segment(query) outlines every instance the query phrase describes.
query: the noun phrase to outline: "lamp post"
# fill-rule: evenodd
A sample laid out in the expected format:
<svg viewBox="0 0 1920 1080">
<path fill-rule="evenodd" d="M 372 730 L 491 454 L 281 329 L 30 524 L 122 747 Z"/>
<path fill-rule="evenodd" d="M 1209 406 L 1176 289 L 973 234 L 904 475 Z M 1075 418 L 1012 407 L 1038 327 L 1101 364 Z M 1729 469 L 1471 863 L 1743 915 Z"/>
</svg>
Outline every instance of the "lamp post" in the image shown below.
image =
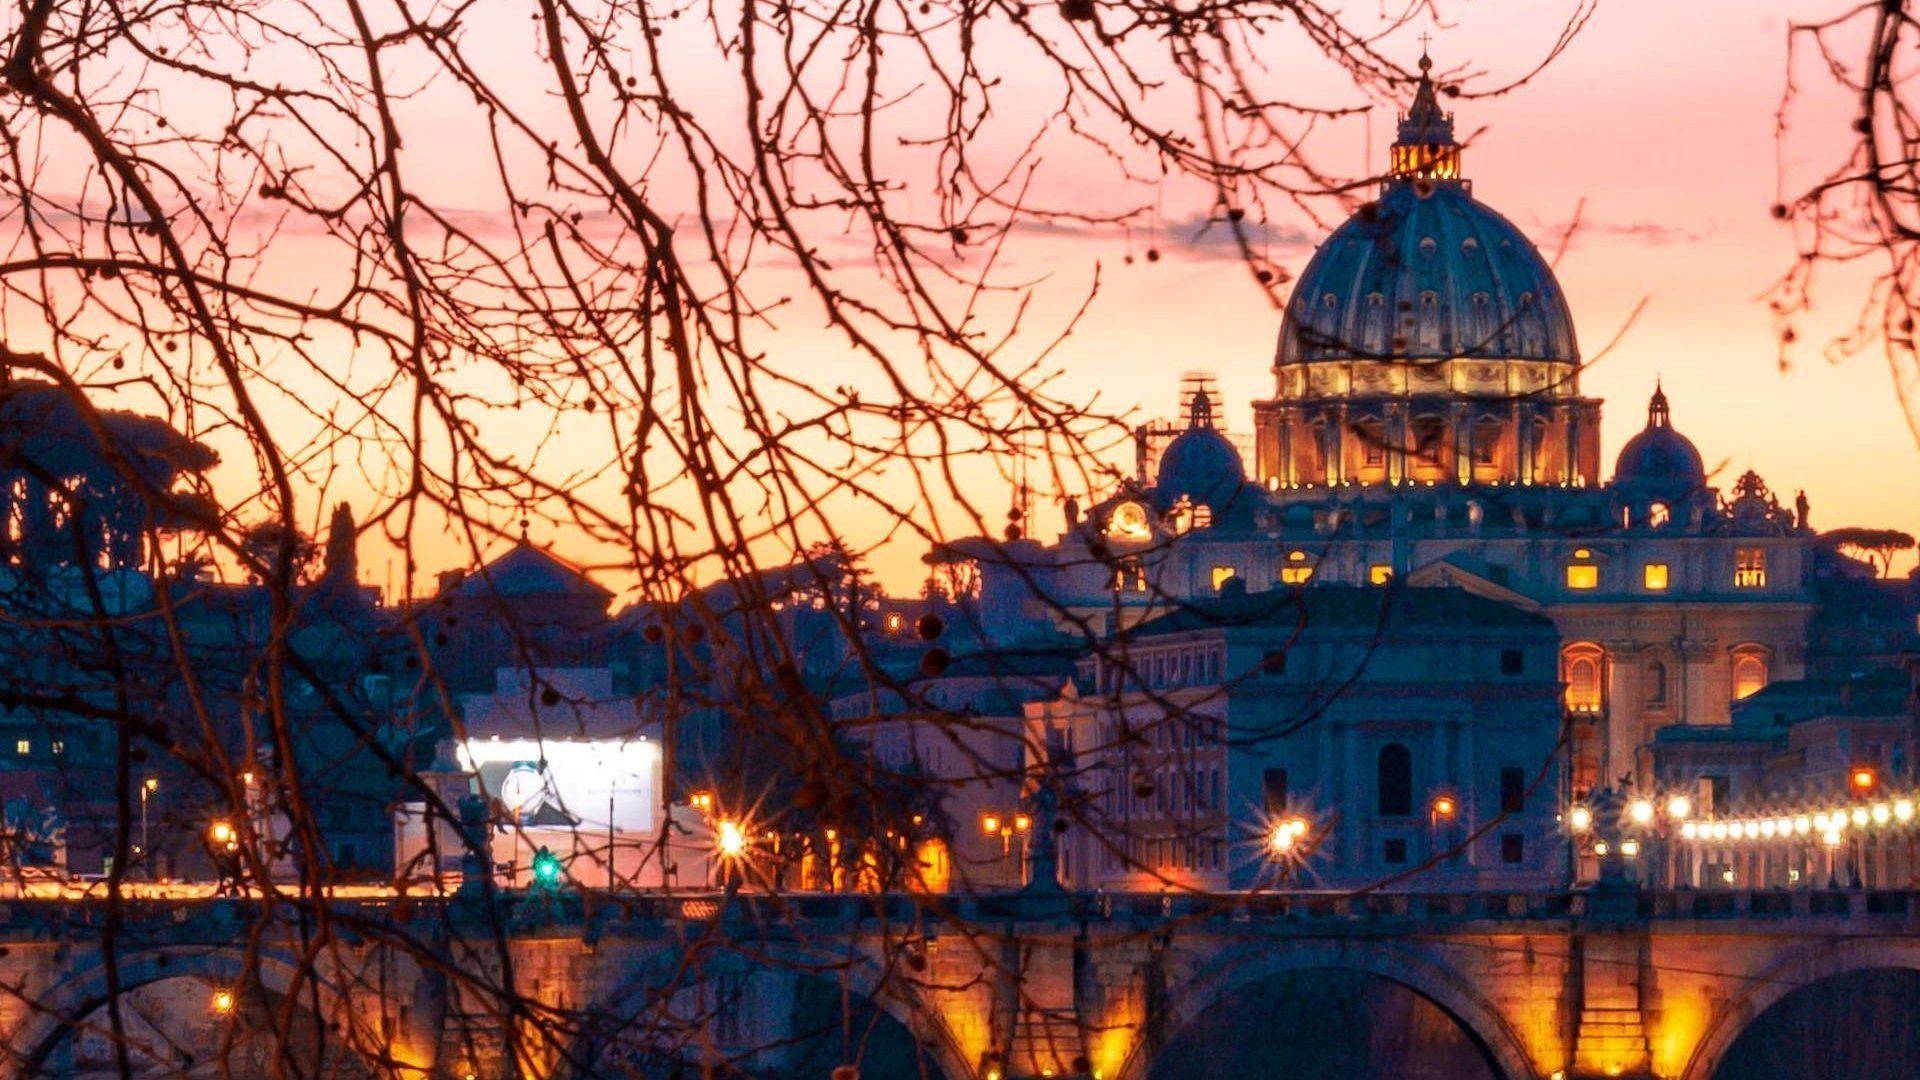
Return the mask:
<svg viewBox="0 0 1920 1080">
<path fill-rule="evenodd" d="M 1032 829 L 1032 817 L 1024 811 L 1003 812 L 995 810 L 982 810 L 980 817 L 981 833 L 990 839 L 997 836 L 1001 842 L 1003 860 L 1012 857 L 1012 839 L 1017 834 L 1024 837 Z"/>
<path fill-rule="evenodd" d="M 1442 822 L 1451 822 L 1458 813 L 1458 804 L 1454 796 L 1444 791 L 1434 796 L 1429 805 L 1429 833 L 1430 855 L 1437 859 L 1444 846 L 1440 833 Z"/>
<path fill-rule="evenodd" d="M 158 792 L 159 782 L 156 777 L 148 777 L 143 780 L 140 790 L 141 828 L 141 841 L 139 853 L 148 860 L 148 877 L 153 878 L 154 869 L 151 861 L 148 804 L 150 796 Z"/>
</svg>

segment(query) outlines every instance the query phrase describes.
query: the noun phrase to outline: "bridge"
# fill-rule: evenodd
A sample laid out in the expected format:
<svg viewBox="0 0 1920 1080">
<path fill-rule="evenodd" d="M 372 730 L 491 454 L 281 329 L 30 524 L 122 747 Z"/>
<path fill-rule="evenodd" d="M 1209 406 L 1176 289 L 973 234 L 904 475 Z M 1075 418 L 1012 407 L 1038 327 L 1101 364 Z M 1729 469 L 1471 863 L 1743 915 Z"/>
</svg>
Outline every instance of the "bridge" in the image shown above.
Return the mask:
<svg viewBox="0 0 1920 1080">
<path fill-rule="evenodd" d="M 697 1064 L 725 1062 L 729 1076 L 1134 1080 L 1284 1074 L 1243 1060 L 1249 1054 L 1365 1054 L 1341 1041 L 1390 1041 L 1413 1075 L 1540 1080 L 1611 1076 L 1713 1080 L 1735 1055 L 1773 1052 L 1741 1041 L 1768 1010 L 1832 998 L 1868 1023 L 1850 980 L 1920 972 L 1920 891 L 1660 892 L 1621 890 L 1541 893 L 1209 896 L 1149 895 L 704 895 L 619 897 L 559 895 L 333 901 L 317 912 L 245 898 L 163 902 L 0 901 L 0 1077 L 111 1074 L 120 1042 L 134 1074 L 209 1075 L 218 1057 L 238 1076 L 276 1074 L 259 1031 L 327 1075 L 473 1078 L 703 1075 Z M 1364 1024 L 1344 1024 L 1342 1009 L 1364 1008 Z M 1829 1031 L 1836 1046 L 1871 1034 Z M 1910 1018 L 1918 998 L 1891 1003 Z"/>
</svg>

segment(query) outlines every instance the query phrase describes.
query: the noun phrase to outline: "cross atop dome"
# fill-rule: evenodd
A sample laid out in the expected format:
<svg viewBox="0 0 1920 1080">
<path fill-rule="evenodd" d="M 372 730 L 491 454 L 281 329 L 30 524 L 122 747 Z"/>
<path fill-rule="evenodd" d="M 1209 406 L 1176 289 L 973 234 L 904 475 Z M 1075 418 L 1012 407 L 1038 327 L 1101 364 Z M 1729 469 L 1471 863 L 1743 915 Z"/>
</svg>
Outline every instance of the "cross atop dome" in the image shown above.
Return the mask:
<svg viewBox="0 0 1920 1080">
<path fill-rule="evenodd" d="M 1452 114 L 1439 108 L 1436 86 L 1430 74 L 1432 62 L 1425 48 L 1428 35 L 1422 35 L 1423 51 L 1418 64 L 1420 71 L 1413 102 L 1399 120 L 1398 137 L 1391 147 L 1391 175 L 1396 179 L 1456 180 L 1460 178 L 1460 147 L 1455 139 Z"/>
</svg>

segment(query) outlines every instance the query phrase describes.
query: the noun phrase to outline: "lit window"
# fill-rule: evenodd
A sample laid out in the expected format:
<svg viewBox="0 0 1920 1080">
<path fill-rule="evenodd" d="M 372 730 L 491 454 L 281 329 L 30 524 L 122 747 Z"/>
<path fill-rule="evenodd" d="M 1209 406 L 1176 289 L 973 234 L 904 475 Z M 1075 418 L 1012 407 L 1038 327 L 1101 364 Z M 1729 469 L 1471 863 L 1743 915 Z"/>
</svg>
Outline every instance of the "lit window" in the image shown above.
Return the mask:
<svg viewBox="0 0 1920 1080">
<path fill-rule="evenodd" d="M 898 612 L 892 612 L 887 614 L 885 621 L 885 627 L 887 632 L 891 633 L 898 632 L 901 628 L 904 621 L 903 616 Z"/>
<path fill-rule="evenodd" d="M 30 740 L 26 739 L 21 739 L 16 741 L 16 753 L 19 755 L 27 755 L 31 753 L 32 745 Z"/>
<path fill-rule="evenodd" d="M 1291 565 L 1282 567 L 1280 577 L 1283 584 L 1292 585 L 1303 585 L 1313 576 L 1314 568 L 1310 566 Z"/>
<path fill-rule="evenodd" d="M 1644 568 L 1643 578 L 1645 589 L 1652 591 L 1663 591 L 1667 589 L 1669 584 L 1669 568 L 1667 564 L 1661 563 L 1647 563 Z"/>
<path fill-rule="evenodd" d="M 1568 646 L 1563 652 L 1563 665 L 1562 678 L 1566 686 L 1565 697 L 1567 710 L 1578 713 L 1598 713 L 1604 707 L 1604 668 L 1605 654 L 1598 646 L 1591 643 L 1578 643 Z"/>
<path fill-rule="evenodd" d="M 1567 566 L 1565 572 L 1566 588 L 1573 590 L 1591 590 L 1598 587 L 1598 567 L 1589 563 L 1574 563 Z"/>
<path fill-rule="evenodd" d="M 1741 700 L 1751 696 L 1766 686 L 1769 678 L 1767 657 L 1764 649 L 1757 646 L 1742 646 L 1735 649 L 1732 658 L 1732 696 L 1734 700 Z"/>
<path fill-rule="evenodd" d="M 1237 576 L 1237 569 L 1229 565 L 1215 565 L 1211 571 L 1211 584 L 1214 591 L 1219 591 L 1227 581 Z"/>
<path fill-rule="evenodd" d="M 1766 550 L 1757 548 L 1741 548 L 1736 551 L 1736 566 L 1734 578 L 1735 588 L 1763 588 L 1766 584 L 1767 571 L 1766 560 Z"/>
<path fill-rule="evenodd" d="M 1657 502 L 1652 504 L 1649 511 L 1648 524 L 1650 528 L 1660 528 L 1666 525 L 1670 519 L 1670 510 L 1666 503 Z"/>
<path fill-rule="evenodd" d="M 1386 585 L 1392 578 L 1392 567 L 1388 564 L 1374 564 L 1369 567 L 1369 580 L 1371 584 L 1377 586 Z"/>
</svg>

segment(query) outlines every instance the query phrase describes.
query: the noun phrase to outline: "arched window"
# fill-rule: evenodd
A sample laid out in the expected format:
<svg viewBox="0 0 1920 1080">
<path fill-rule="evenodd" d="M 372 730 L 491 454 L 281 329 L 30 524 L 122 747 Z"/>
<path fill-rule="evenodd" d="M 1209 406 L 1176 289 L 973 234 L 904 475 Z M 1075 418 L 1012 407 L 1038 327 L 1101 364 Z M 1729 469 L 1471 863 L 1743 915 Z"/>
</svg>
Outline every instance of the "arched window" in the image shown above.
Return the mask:
<svg viewBox="0 0 1920 1080">
<path fill-rule="evenodd" d="M 1737 645 L 1732 651 L 1732 699 L 1736 701 L 1749 697 L 1765 687 L 1769 680 L 1769 661 L 1768 652 L 1763 645 Z"/>
<path fill-rule="evenodd" d="M 1503 432 L 1503 426 L 1498 419 L 1483 418 L 1474 425 L 1472 450 L 1473 460 L 1476 465 L 1495 465 L 1497 447 Z"/>
<path fill-rule="evenodd" d="M 1576 643 L 1567 646 L 1562 653 L 1562 679 L 1565 684 L 1565 703 L 1569 711 L 1579 713 L 1598 713 L 1605 705 L 1605 652 L 1595 643 Z"/>
<path fill-rule="evenodd" d="M 1655 660 L 1648 664 L 1646 676 L 1646 704 L 1651 707 L 1664 707 L 1667 703 L 1668 690 L 1667 686 L 1668 678 L 1667 668 L 1663 662 Z"/>
<path fill-rule="evenodd" d="M 1383 747 L 1379 752 L 1377 766 L 1378 813 L 1383 816 L 1409 816 L 1412 812 L 1412 755 L 1406 746 L 1395 743 Z"/>
</svg>

